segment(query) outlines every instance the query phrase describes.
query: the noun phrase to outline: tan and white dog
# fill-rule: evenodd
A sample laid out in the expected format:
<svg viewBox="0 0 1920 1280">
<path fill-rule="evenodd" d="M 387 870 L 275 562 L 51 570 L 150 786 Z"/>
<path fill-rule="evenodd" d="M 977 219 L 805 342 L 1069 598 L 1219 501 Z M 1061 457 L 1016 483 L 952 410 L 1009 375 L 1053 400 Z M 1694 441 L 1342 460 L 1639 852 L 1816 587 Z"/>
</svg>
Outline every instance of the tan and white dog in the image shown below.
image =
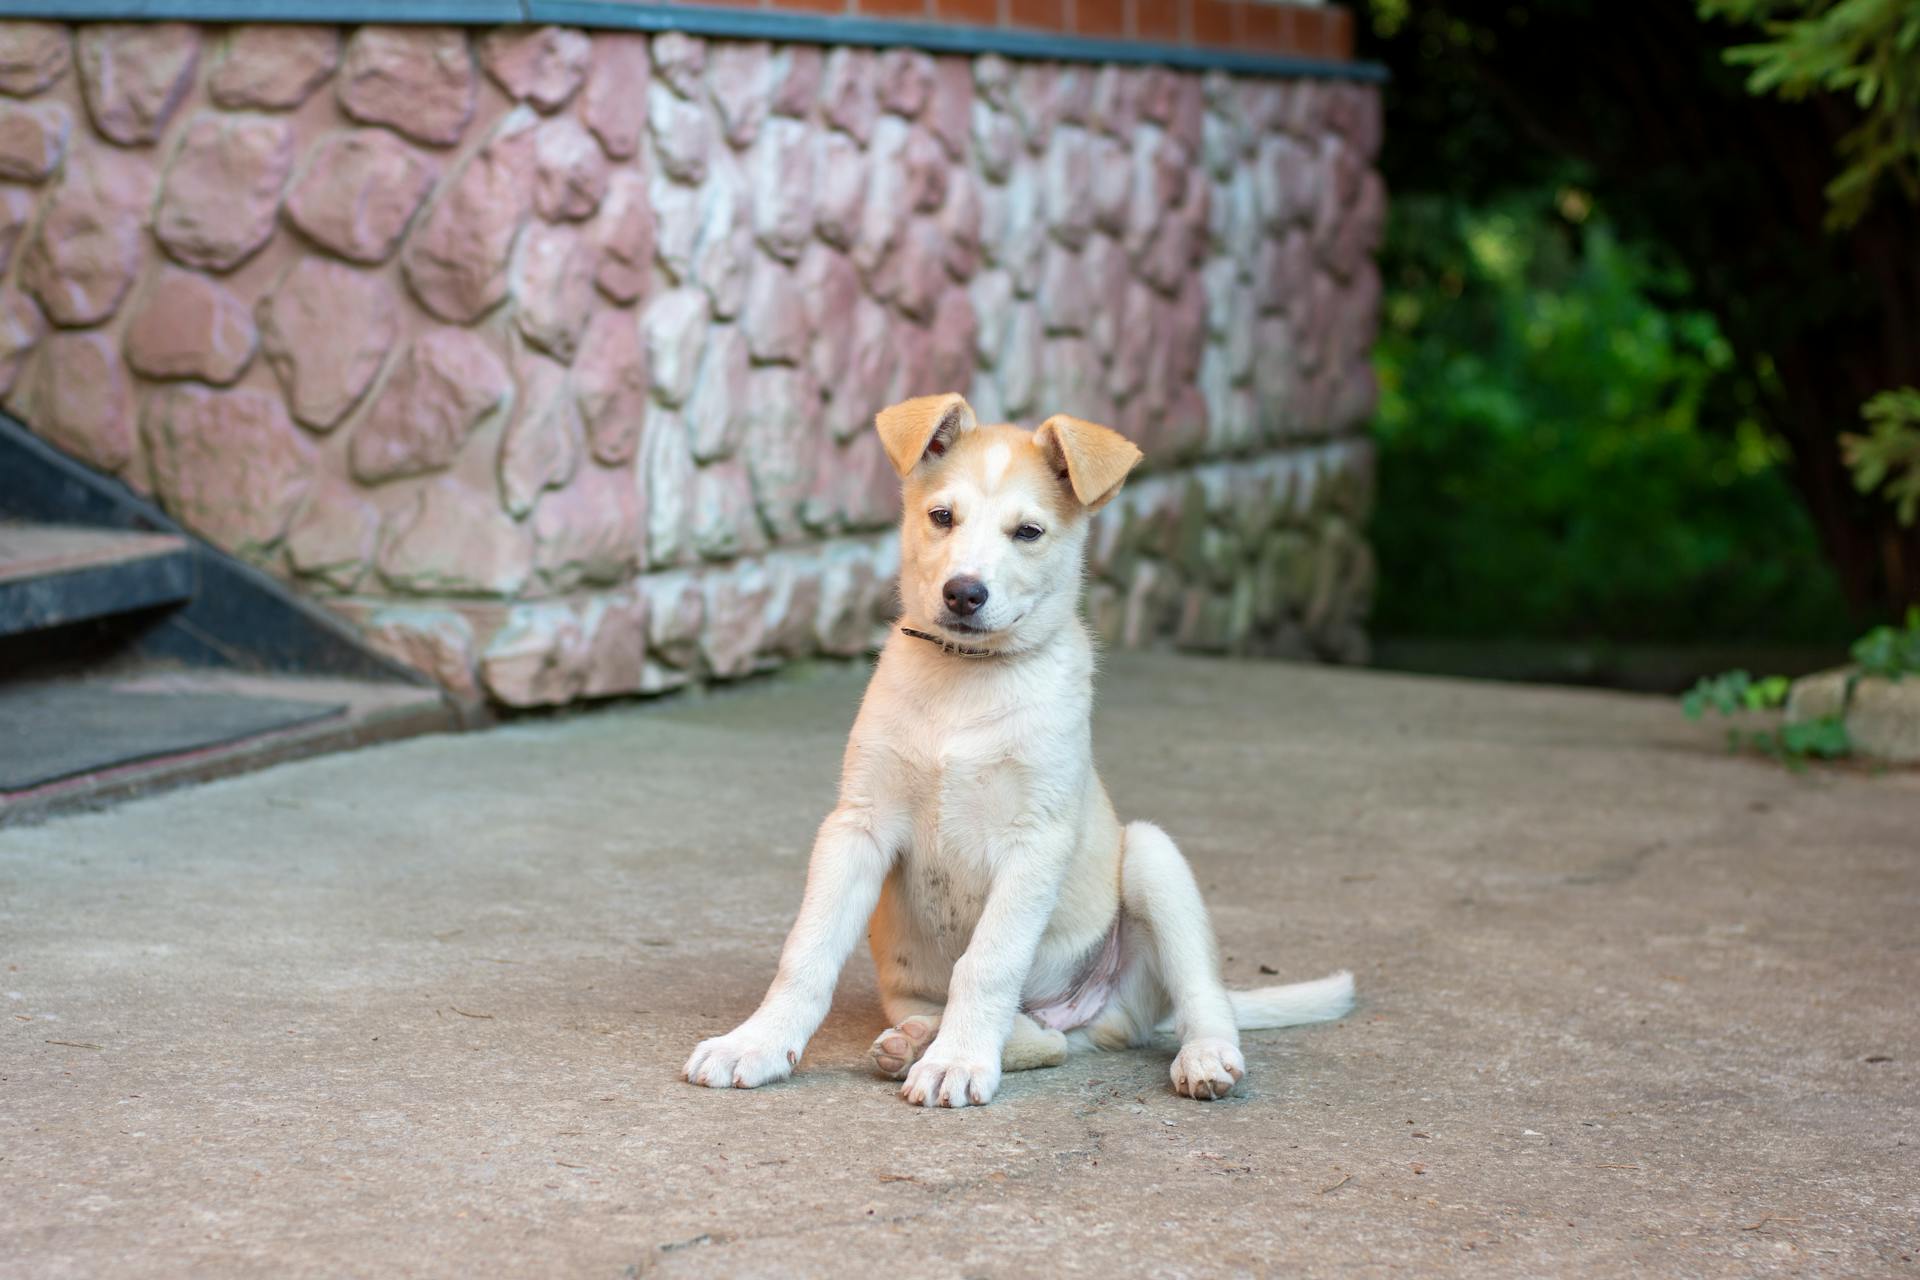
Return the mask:
<svg viewBox="0 0 1920 1280">
<path fill-rule="evenodd" d="M 1093 765 L 1090 725 L 1094 647 L 1078 613 L 1089 516 L 1111 499 L 1142 455 L 1116 431 L 1060 415 L 1032 431 L 980 423 L 959 394 L 914 398 L 879 413 L 876 428 L 904 483 L 900 584 L 904 616 L 881 653 L 845 753 L 838 805 L 818 830 L 802 904 L 764 1001 L 739 1028 L 698 1045 L 682 1074 L 696 1085 L 749 1088 L 786 1077 L 827 1013 L 838 974 L 866 926 L 885 1011 L 894 1024 L 873 1042 L 872 1059 L 910 1103 L 958 1107 L 989 1102 L 1005 1072 L 1060 1064 L 1074 1048 L 1139 1046 L 1170 1021 L 1181 1044 L 1170 1071 L 1175 1091 L 1198 1100 L 1226 1097 L 1246 1073 L 1237 1031 L 1335 1019 L 1352 1007 L 1351 975 L 1246 992 L 1223 987 L 1212 928 L 1190 867 L 1164 831 L 1144 822 L 1122 826 Z"/>
</svg>

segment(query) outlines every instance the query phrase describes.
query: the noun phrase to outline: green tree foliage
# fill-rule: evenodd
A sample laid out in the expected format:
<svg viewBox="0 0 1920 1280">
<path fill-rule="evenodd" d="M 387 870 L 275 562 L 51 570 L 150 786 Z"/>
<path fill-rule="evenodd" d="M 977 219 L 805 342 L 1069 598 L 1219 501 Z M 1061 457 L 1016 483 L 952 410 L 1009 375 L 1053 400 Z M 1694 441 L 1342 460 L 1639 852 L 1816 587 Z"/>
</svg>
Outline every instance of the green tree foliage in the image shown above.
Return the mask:
<svg viewBox="0 0 1920 1280">
<path fill-rule="evenodd" d="M 1826 188 L 1845 166 L 1870 159 L 1873 148 L 1843 151 L 1842 139 L 1855 135 L 1884 104 L 1906 103 L 1903 128 L 1913 128 L 1911 88 L 1887 89 L 1888 72 L 1874 72 L 1872 103 L 1860 105 L 1866 79 L 1848 81 L 1841 93 L 1812 90 L 1824 73 L 1806 61 L 1808 101 L 1754 96 L 1746 82 L 1763 63 L 1727 64 L 1728 47 L 1787 42 L 1799 53 L 1819 48 L 1829 69 L 1866 49 L 1908 53 L 1900 26 L 1889 45 L 1851 34 L 1821 45 L 1810 33 L 1702 20 L 1694 3 L 1607 3 L 1602 0 L 1371 0 L 1362 51 L 1391 68 L 1383 169 L 1397 205 L 1431 197 L 1464 218 L 1533 208 L 1543 234 L 1551 227 L 1548 194 L 1569 186 L 1591 194 L 1593 208 L 1627 258 L 1662 268 L 1634 286 L 1642 300 L 1668 317 L 1680 355 L 1711 366 L 1706 390 L 1690 394 L 1687 376 L 1632 387 L 1665 386 L 1650 404 L 1693 403 L 1700 461 L 1714 475 L 1783 442 L 1783 473 L 1800 499 L 1798 511 L 1775 484 L 1776 508 L 1751 512 L 1752 541 L 1729 546 L 1725 563 L 1766 579 L 1770 551 L 1811 525 L 1858 621 L 1891 615 L 1920 597 L 1920 527 L 1902 527 L 1893 504 L 1861 493 L 1841 453 L 1841 435 L 1859 432 L 1861 406 L 1886 389 L 1920 384 L 1920 218 L 1906 199 L 1884 197 L 1905 182 L 1899 166 L 1881 166 L 1876 198 L 1849 227 L 1831 232 Z M 1908 23 L 1920 0 L 1709 0 L 1768 24 L 1825 16 L 1861 33 L 1889 11 Z M 1673 479 L 1686 498 L 1652 512 L 1696 511 L 1720 536 L 1745 536 L 1710 513 L 1725 494 L 1711 485 L 1703 508 L 1693 479 Z M 1462 328 L 1458 353 L 1472 368 L 1507 368 L 1473 345 L 1496 313 L 1482 307 Z M 1429 463 L 1444 467 L 1461 450 L 1484 449 L 1492 429 L 1469 426 L 1457 448 L 1432 428 Z M 1729 358 L 1724 365 L 1684 328 L 1693 313 L 1710 314 Z M 1680 459 L 1670 424 L 1654 432 L 1641 464 Z M 1382 613 L 1400 608 L 1392 564 L 1383 565 Z M 1399 278 L 1399 248 L 1389 241 L 1388 290 L 1424 288 Z M 1454 271 L 1461 289 L 1489 287 L 1464 256 Z M 1412 364 L 1403 372 L 1407 397 L 1426 385 Z M 1439 422 L 1458 422 L 1457 401 L 1434 409 Z M 1577 264 L 1587 249 L 1583 232 L 1566 255 Z M 1600 448 L 1584 434 L 1569 437 L 1566 448 Z M 1767 599 L 1773 587 L 1746 586 L 1744 599 Z M 1806 591 L 1829 601 L 1824 581 L 1809 580 Z M 1390 458 L 1383 460 L 1383 485 L 1394 485 Z M 1651 535 L 1629 545 L 1644 557 Z M 1671 424 L 1662 412 L 1641 420 Z"/>
<path fill-rule="evenodd" d="M 1909 203 L 1920 203 L 1920 5 L 1910 0 L 1700 0 L 1701 14 L 1759 26 L 1768 38 L 1728 49 L 1727 62 L 1751 68 L 1746 87 L 1756 95 L 1774 94 L 1793 102 L 1823 91 L 1850 97 L 1860 113 L 1859 124 L 1839 138 L 1840 171 L 1826 187 L 1832 225 L 1845 228 L 1860 221 L 1884 178 L 1896 185 Z"/>
<path fill-rule="evenodd" d="M 1798 101 L 1822 92 L 1849 97 L 1860 113 L 1860 123 L 1839 139 L 1840 171 L 1826 186 L 1829 226 L 1843 230 L 1862 219 L 1885 180 L 1895 187 L 1908 208 L 1920 203 L 1920 5 L 1911 0 L 1700 0 L 1701 14 L 1760 26 L 1768 39 L 1727 49 L 1727 62 L 1752 68 L 1746 84 L 1751 93 Z M 1839 445 L 1861 493 L 1880 492 L 1896 505 L 1900 524 L 1911 527 L 1920 506 L 1920 392 L 1910 387 L 1878 394 L 1861 409 L 1871 428 L 1868 436 L 1841 435 Z"/>
<path fill-rule="evenodd" d="M 1920 511 L 1920 390 L 1905 388 L 1878 394 L 1861 409 L 1869 427 L 1868 435 L 1849 434 L 1841 436 L 1841 448 L 1861 492 L 1880 492 L 1895 506 L 1900 524 L 1911 527 Z"/>
<path fill-rule="evenodd" d="M 1808 522 L 1783 474 L 1781 444 L 1750 414 L 1717 431 L 1702 425 L 1705 406 L 1736 404 L 1742 392 L 1731 349 L 1711 313 L 1686 305 L 1687 279 L 1592 216 L 1584 193 L 1570 189 L 1472 204 L 1430 194 L 1397 200 L 1384 263 L 1387 288 L 1377 362 L 1383 386 L 1377 422 L 1381 494 L 1372 529 L 1384 581 L 1375 620 L 1383 635 L 1681 642 L 1704 640 L 1841 641 L 1847 630 L 1845 605 Z"/>
</svg>

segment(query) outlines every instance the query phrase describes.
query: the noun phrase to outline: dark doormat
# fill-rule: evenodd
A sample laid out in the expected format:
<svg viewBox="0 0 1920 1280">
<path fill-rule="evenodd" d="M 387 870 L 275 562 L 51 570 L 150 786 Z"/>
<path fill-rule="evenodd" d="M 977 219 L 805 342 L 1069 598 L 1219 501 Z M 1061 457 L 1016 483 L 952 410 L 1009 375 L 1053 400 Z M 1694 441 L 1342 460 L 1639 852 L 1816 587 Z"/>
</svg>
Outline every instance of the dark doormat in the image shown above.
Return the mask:
<svg viewBox="0 0 1920 1280">
<path fill-rule="evenodd" d="M 249 696 L 222 692 L 124 692 L 107 685 L 63 682 L 0 688 L 0 792 L 19 791 L 65 778 L 141 761 L 210 747 L 343 714 L 344 704 Z"/>
</svg>

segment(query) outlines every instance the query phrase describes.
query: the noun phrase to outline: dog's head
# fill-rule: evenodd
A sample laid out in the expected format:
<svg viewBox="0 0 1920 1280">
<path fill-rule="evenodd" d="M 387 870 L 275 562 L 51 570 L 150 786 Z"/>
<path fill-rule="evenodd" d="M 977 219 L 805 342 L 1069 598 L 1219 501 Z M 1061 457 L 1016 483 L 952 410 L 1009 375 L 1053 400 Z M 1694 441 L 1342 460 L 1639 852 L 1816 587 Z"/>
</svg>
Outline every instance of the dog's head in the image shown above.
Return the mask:
<svg viewBox="0 0 1920 1280">
<path fill-rule="evenodd" d="M 1112 498 L 1143 455 L 1131 442 L 1110 429 L 1063 415 L 1051 417 L 1031 432 L 1009 425 L 980 425 L 963 396 L 950 394 L 911 399 L 878 413 L 876 425 L 886 451 L 904 481 L 900 587 L 906 620 L 962 645 L 1007 653 L 1037 647 L 1076 615 L 1089 516 Z"/>
</svg>

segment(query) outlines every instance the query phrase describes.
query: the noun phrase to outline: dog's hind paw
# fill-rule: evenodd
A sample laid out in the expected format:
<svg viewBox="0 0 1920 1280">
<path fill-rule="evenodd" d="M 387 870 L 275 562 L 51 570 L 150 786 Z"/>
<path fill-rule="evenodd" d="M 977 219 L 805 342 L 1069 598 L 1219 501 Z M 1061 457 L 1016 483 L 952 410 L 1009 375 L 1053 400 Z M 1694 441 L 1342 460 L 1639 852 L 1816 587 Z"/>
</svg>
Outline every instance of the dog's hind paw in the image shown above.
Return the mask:
<svg viewBox="0 0 1920 1280">
<path fill-rule="evenodd" d="M 1198 1100 L 1216 1100 L 1226 1098 L 1245 1075 L 1245 1062 L 1240 1050 L 1225 1038 L 1204 1038 L 1192 1041 L 1182 1046 L 1171 1067 L 1170 1074 L 1175 1091 L 1181 1095 Z"/>
<path fill-rule="evenodd" d="M 931 1042 L 938 1029 L 938 1018 L 916 1014 L 904 1019 L 897 1025 L 882 1032 L 871 1045 L 870 1054 L 878 1071 L 889 1079 L 901 1080 Z"/>
</svg>

